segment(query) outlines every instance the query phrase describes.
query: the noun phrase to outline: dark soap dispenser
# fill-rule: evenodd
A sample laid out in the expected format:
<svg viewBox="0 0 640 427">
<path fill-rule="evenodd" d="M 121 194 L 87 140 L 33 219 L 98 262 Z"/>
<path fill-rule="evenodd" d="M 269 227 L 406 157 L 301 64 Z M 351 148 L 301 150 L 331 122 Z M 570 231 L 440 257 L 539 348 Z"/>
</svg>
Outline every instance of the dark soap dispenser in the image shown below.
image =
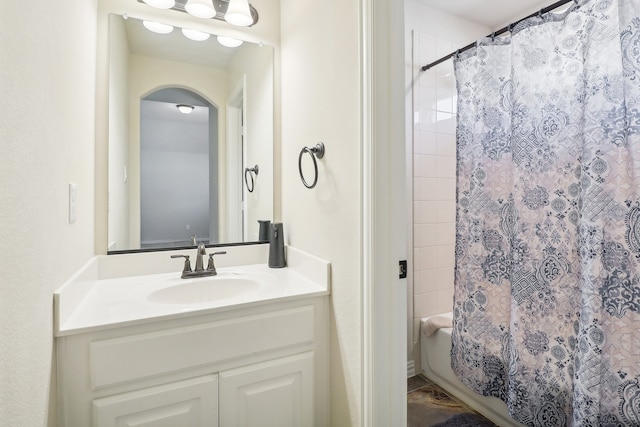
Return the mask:
<svg viewBox="0 0 640 427">
<path fill-rule="evenodd" d="M 269 237 L 271 221 L 269 220 L 258 220 L 259 226 L 259 235 L 258 240 L 264 242 L 265 242 L 269 241 Z"/>
<path fill-rule="evenodd" d="M 283 223 L 272 223 L 270 228 L 269 239 L 269 258 L 268 267 L 273 268 L 281 268 L 286 266 L 284 244 Z"/>
</svg>

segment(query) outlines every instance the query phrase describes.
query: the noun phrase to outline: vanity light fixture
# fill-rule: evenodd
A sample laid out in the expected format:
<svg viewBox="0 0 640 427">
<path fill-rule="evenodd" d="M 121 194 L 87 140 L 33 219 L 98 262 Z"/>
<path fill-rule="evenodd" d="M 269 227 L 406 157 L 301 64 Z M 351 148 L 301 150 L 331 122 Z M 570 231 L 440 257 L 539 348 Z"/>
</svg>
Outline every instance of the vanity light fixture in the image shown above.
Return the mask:
<svg viewBox="0 0 640 427">
<path fill-rule="evenodd" d="M 248 0 L 230 0 L 227 10 L 224 16 L 225 21 L 233 25 L 240 26 L 249 26 L 253 24 L 253 18 L 250 11 L 249 4 Z"/>
<path fill-rule="evenodd" d="M 250 0 L 137 0 L 138 3 L 142 3 L 156 7 L 161 7 L 153 5 L 160 4 L 165 8 L 189 14 L 200 18 L 220 20 L 238 26 L 255 26 L 259 19 L 259 15 L 256 9 L 251 5 Z M 174 6 L 168 7 L 171 3 Z"/>
<path fill-rule="evenodd" d="M 161 9 L 170 9 L 174 7 L 175 5 L 175 0 L 143 0 L 143 2 L 150 6 Z"/>
<path fill-rule="evenodd" d="M 188 0 L 184 7 L 187 13 L 200 18 L 211 18 L 215 17 L 217 12 L 213 5 L 212 0 Z"/>
<path fill-rule="evenodd" d="M 144 20 L 143 23 L 144 27 L 153 32 L 161 34 L 167 34 L 172 32 L 174 28 L 173 26 L 166 24 L 156 22 L 152 21 L 148 21 Z"/>
<path fill-rule="evenodd" d="M 201 31 L 184 28 L 182 28 L 182 32 L 184 36 L 194 41 L 204 41 L 208 39 L 209 39 L 210 35 L 209 33 L 201 32 Z"/>
<path fill-rule="evenodd" d="M 193 105 L 183 104 L 177 104 L 176 106 L 179 111 L 184 114 L 189 114 L 193 111 L 195 107 Z"/>
<path fill-rule="evenodd" d="M 243 41 L 241 40 L 229 37 L 221 36 L 217 36 L 217 41 L 222 45 L 226 47 L 234 48 L 239 46 L 243 44 Z"/>
</svg>

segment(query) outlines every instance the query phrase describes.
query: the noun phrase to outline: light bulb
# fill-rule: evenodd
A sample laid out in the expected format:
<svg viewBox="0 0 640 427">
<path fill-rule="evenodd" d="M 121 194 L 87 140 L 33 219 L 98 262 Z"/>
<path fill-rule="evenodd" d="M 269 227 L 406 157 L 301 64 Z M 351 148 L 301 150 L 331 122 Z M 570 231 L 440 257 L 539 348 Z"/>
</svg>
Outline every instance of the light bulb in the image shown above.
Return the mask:
<svg viewBox="0 0 640 427">
<path fill-rule="evenodd" d="M 194 16 L 207 19 L 212 18 L 216 15 L 216 11 L 211 0 L 188 0 L 184 7 L 187 12 L 188 13 Z"/>
<path fill-rule="evenodd" d="M 253 18 L 251 14 L 249 5 L 248 0 L 230 0 L 227 10 L 224 17 L 225 21 L 233 25 L 240 26 L 250 26 L 253 22 Z"/>
<path fill-rule="evenodd" d="M 144 20 L 143 23 L 144 27 L 153 32 L 161 34 L 167 34 L 172 32 L 173 30 L 173 26 L 166 24 L 156 22 L 152 21 L 148 21 Z"/>
<path fill-rule="evenodd" d="M 170 9 L 174 7 L 175 5 L 175 0 L 143 0 L 143 2 L 150 6 L 161 9 Z"/>
<path fill-rule="evenodd" d="M 217 36 L 217 41 L 222 45 L 226 47 L 234 48 L 239 46 L 243 44 L 243 41 L 234 38 L 222 36 Z"/>
<path fill-rule="evenodd" d="M 188 38 L 195 41 L 204 41 L 208 39 L 209 39 L 210 35 L 211 34 L 195 30 L 184 28 L 182 30 L 183 35 Z"/>
</svg>

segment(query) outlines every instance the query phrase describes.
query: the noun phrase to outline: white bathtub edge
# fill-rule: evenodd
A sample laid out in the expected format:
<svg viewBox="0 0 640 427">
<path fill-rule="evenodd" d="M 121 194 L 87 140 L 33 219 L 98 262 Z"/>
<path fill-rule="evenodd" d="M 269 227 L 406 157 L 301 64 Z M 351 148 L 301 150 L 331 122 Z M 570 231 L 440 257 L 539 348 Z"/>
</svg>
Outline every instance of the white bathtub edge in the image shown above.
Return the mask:
<svg viewBox="0 0 640 427">
<path fill-rule="evenodd" d="M 449 393 L 499 426 L 512 427 L 519 427 L 523 426 L 508 415 L 506 404 L 497 398 L 483 396 L 471 390 L 458 380 L 450 366 L 451 332 L 453 328 L 444 328 L 437 331 L 432 336 L 427 336 L 422 331 L 422 325 L 425 319 L 421 319 L 420 335 L 421 365 L 422 374 L 444 389 Z M 432 346 L 438 349 L 435 353 L 427 350 Z"/>
</svg>

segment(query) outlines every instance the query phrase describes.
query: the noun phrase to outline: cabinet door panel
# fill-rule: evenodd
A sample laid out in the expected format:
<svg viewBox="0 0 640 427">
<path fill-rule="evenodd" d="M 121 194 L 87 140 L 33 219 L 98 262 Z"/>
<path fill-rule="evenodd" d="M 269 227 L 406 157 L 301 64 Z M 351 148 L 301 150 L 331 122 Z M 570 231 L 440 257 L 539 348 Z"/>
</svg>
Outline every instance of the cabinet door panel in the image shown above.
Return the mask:
<svg viewBox="0 0 640 427">
<path fill-rule="evenodd" d="M 98 399 L 93 400 L 93 426 L 98 427 L 199 427 L 203 426 L 214 427 L 218 426 L 218 383 L 217 374 L 197 378 Z"/>
<path fill-rule="evenodd" d="M 313 426 L 313 351 L 302 354 L 240 368 L 220 373 L 220 427 L 262 427 L 267 426 L 290 427 Z"/>
</svg>

